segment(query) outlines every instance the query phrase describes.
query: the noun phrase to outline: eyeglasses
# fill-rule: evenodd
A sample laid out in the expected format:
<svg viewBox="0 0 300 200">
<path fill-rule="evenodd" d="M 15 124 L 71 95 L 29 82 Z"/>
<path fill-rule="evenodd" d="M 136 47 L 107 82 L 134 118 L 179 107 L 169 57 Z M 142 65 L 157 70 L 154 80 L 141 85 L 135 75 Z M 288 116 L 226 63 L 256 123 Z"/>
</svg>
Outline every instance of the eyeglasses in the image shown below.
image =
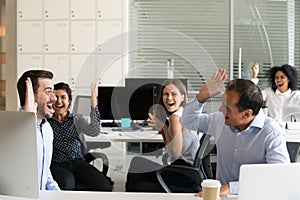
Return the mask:
<svg viewBox="0 0 300 200">
<path fill-rule="evenodd" d="M 50 88 L 46 88 L 41 92 L 43 92 L 48 96 L 52 96 L 50 95 L 54 94 L 54 90 Z"/>
</svg>

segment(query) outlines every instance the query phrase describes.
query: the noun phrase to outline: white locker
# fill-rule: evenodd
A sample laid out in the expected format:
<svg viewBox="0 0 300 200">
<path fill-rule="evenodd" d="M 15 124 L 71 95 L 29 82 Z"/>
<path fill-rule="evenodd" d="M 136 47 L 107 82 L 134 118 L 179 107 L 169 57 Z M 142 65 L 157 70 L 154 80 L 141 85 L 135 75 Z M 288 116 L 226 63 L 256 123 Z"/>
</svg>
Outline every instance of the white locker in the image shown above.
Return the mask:
<svg viewBox="0 0 300 200">
<path fill-rule="evenodd" d="M 61 55 L 46 55 L 44 56 L 45 60 L 44 68 L 53 72 L 54 74 L 53 83 L 61 82 L 62 81 L 68 83 L 69 79 L 69 62 L 68 55 L 64 55 L 60 54 Z"/>
<path fill-rule="evenodd" d="M 122 79 L 124 63 L 122 59 L 114 61 L 109 67 L 102 77 L 98 77 L 99 70 L 97 66 L 107 65 L 107 62 L 117 56 L 122 56 L 125 48 L 126 38 L 122 35 L 125 28 L 125 8 L 126 4 L 121 0 L 90 0 L 86 1 L 78 0 L 17 0 L 17 49 L 18 71 L 23 71 L 30 68 L 45 68 L 53 70 L 55 74 L 55 81 L 62 80 L 68 82 L 73 89 L 75 88 L 89 91 L 91 82 L 101 83 L 107 85 L 113 85 L 117 83 Z M 99 55 L 104 55 L 97 63 L 96 58 Z"/>
<path fill-rule="evenodd" d="M 39 0 L 20 0 L 17 2 L 18 18 L 20 20 L 26 20 L 31 19 L 33 20 L 38 19 L 42 19 L 43 15 L 43 8 L 42 10 L 43 1 Z M 34 8 L 33 10 L 33 6 L 34 4 Z"/>
<path fill-rule="evenodd" d="M 103 20 L 110 19 L 108 20 L 121 19 L 123 18 L 123 0 L 108 0 L 110 1 L 104 0 L 97 0 L 97 18 Z"/>
<path fill-rule="evenodd" d="M 122 84 L 125 77 L 123 75 L 123 70 L 124 72 L 123 65 L 123 58 L 118 55 L 104 55 L 100 54 L 102 55 L 97 55 L 97 75 L 98 85 L 104 84 L 108 86 L 110 86 L 108 85 L 114 86 Z"/>
<path fill-rule="evenodd" d="M 93 54 L 87 54 L 83 55 L 71 55 L 70 59 L 70 63 L 71 77 L 70 83 L 72 87 L 81 88 L 86 88 L 90 87 L 90 83 L 92 82 L 96 82 L 96 64 L 95 55 Z"/>
<path fill-rule="evenodd" d="M 73 53 L 90 53 L 94 52 L 96 47 L 95 30 L 95 22 L 93 21 L 72 21 L 71 24 L 71 51 Z"/>
<path fill-rule="evenodd" d="M 121 21 L 116 20 L 114 21 L 98 21 L 97 24 L 97 49 L 99 53 L 122 54 L 124 38 L 124 36 L 122 33 L 123 29 Z"/>
<path fill-rule="evenodd" d="M 18 43 L 17 41 L 18 48 L 18 52 L 21 53 L 42 53 L 43 49 L 43 27 L 42 22 L 36 21 L 38 22 L 31 22 L 21 21 L 23 22 L 19 22 L 18 31 Z"/>
<path fill-rule="evenodd" d="M 44 18 L 47 20 L 60 19 L 64 19 L 62 20 L 68 19 L 69 15 L 69 0 L 44 0 Z"/>
<path fill-rule="evenodd" d="M 43 67 L 43 56 L 40 54 L 32 54 L 28 55 L 18 55 L 17 61 L 18 71 L 17 69 L 18 73 L 17 71 L 18 78 L 26 71 L 29 69 L 42 69 Z"/>
<path fill-rule="evenodd" d="M 69 49 L 69 25 L 67 21 L 46 21 L 45 24 L 44 34 L 45 36 L 45 43 L 44 45 L 45 53 L 68 53 Z"/>
<path fill-rule="evenodd" d="M 83 0 L 70 0 L 70 18 L 76 20 L 92 19 L 95 20 L 96 14 L 96 4 L 95 0 L 81 1 Z"/>
</svg>

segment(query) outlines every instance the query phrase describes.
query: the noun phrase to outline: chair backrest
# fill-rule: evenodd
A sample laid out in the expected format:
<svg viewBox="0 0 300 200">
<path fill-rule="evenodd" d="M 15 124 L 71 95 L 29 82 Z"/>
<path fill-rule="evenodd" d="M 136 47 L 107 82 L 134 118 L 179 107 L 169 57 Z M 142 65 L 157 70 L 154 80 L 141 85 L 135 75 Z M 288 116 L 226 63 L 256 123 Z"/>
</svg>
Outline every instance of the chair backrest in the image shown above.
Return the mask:
<svg viewBox="0 0 300 200">
<path fill-rule="evenodd" d="M 89 151 L 87 150 L 87 146 L 84 135 L 83 133 L 79 133 L 78 137 L 79 137 L 81 144 L 81 152 L 84 157 L 87 153 Z"/>
<path fill-rule="evenodd" d="M 75 99 L 72 112 L 75 114 L 79 113 L 83 115 L 84 116 L 90 116 L 90 114 L 91 96 L 85 95 L 77 95 L 75 98 Z"/>
<path fill-rule="evenodd" d="M 202 171 L 204 180 L 205 179 L 210 178 L 213 178 L 212 165 L 211 167 L 210 157 L 210 153 L 214 146 L 214 145 L 211 141 L 212 136 L 211 135 L 203 134 L 203 135 L 200 140 L 200 145 L 197 151 L 194 161 L 193 166 L 198 169 Z"/>
<path fill-rule="evenodd" d="M 200 140 L 200 145 L 196 153 L 195 159 L 192 167 L 183 166 L 179 165 L 169 165 L 162 168 L 156 171 L 156 175 L 159 182 L 161 186 L 166 192 L 171 193 L 172 191 L 181 192 L 194 192 L 201 191 L 201 183 L 204 179 L 213 178 L 212 166 L 210 160 L 210 153 L 214 148 L 215 144 L 211 141 L 212 136 L 205 134 L 203 134 Z M 172 184 L 167 185 L 162 175 L 166 171 L 175 172 L 184 175 L 196 183 L 192 185 L 177 186 L 176 184 L 172 185 Z"/>
</svg>

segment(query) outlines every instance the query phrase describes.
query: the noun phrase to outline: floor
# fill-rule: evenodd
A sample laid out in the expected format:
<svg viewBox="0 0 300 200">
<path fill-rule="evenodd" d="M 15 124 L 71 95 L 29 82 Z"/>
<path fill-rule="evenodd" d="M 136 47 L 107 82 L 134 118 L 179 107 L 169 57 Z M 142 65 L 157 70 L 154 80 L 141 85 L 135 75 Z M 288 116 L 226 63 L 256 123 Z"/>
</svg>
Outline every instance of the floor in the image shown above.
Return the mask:
<svg viewBox="0 0 300 200">
<path fill-rule="evenodd" d="M 113 191 L 124 192 L 125 190 L 125 185 L 127 173 L 130 163 L 131 159 L 135 156 L 142 156 L 148 159 L 152 160 L 161 164 L 162 162 L 162 156 L 148 155 L 144 155 L 146 154 L 141 155 L 138 150 L 136 152 L 128 151 L 127 148 L 126 143 L 119 142 L 115 142 L 114 144 L 113 142 L 111 147 L 106 149 L 102 149 L 101 152 L 105 153 L 108 156 L 109 160 L 109 165 L 108 176 L 110 176 L 115 183 L 113 190 Z M 95 166 L 100 169 L 102 164 L 100 160 L 96 160 L 94 163 Z"/>
</svg>

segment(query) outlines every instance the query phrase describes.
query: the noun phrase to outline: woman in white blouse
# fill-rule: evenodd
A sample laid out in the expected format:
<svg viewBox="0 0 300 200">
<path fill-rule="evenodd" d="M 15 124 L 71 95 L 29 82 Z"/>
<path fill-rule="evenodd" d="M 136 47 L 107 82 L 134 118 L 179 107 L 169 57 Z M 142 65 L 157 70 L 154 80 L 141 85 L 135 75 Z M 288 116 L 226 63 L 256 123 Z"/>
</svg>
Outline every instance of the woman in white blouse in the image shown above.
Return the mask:
<svg viewBox="0 0 300 200">
<path fill-rule="evenodd" d="M 280 125 L 284 127 L 285 121 L 289 121 L 286 116 L 283 116 L 283 111 L 284 107 L 289 106 L 295 106 L 300 107 L 300 93 L 297 89 L 297 85 L 298 77 L 296 68 L 287 64 L 283 64 L 285 65 L 272 67 L 269 72 L 270 87 L 266 88 L 267 89 L 262 90 L 263 97 L 265 102 L 268 109 L 268 115 L 278 121 Z M 259 80 L 258 77 L 259 67 L 258 63 L 252 66 L 253 76 L 252 81 L 257 84 Z"/>
</svg>

